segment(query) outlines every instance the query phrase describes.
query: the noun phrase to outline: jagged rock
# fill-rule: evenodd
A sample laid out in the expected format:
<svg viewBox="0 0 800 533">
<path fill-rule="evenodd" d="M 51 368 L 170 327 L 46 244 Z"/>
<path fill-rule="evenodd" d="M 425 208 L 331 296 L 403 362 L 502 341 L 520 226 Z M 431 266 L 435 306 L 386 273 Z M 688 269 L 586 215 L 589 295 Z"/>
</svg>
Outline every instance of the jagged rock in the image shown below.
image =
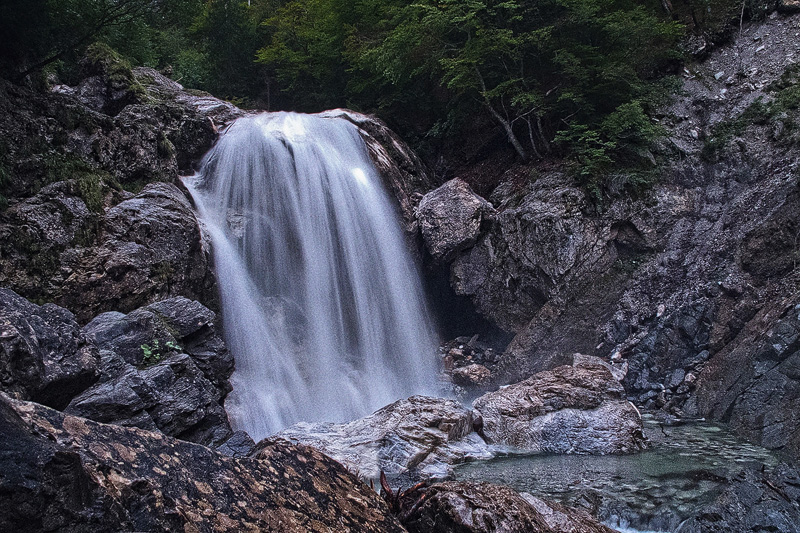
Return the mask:
<svg viewBox="0 0 800 533">
<path fill-rule="evenodd" d="M 389 405 L 366 417 L 344 424 L 318 423 L 300 423 L 278 433 L 277 437 L 314 447 L 339 461 L 364 479 L 377 479 L 382 471 L 391 476 L 409 473 L 426 478 L 447 476 L 451 471 L 452 465 L 473 458 L 488 458 L 492 456 L 483 440 L 473 432 L 473 414 L 455 401 L 421 396 L 414 396 Z"/>
<path fill-rule="evenodd" d="M 504 444 L 532 452 L 605 454 L 635 452 L 644 448 L 643 426 L 639 413 L 631 403 L 625 400 L 623 387 L 606 366 L 584 358 L 577 360 L 574 366 L 563 366 L 536 374 L 526 380 L 484 395 L 472 402 L 474 409 L 481 415 L 483 422 L 482 435 L 491 443 Z"/>
<path fill-rule="evenodd" d="M 444 482 L 427 488 L 425 501 L 405 524 L 410 533 L 489 533 L 493 532 L 518 533 L 611 533 L 614 532 L 582 512 L 573 511 L 559 505 L 537 500 L 537 505 L 533 505 L 519 494 L 507 487 L 484 483 Z"/>
<path fill-rule="evenodd" d="M 611 533 L 613 530 L 601 524 L 587 512 L 581 509 L 569 508 L 555 502 L 540 499 L 528 493 L 519 494 L 536 510 L 551 529 L 560 533 Z"/>
<path fill-rule="evenodd" d="M 692 388 L 696 388 L 696 394 L 683 406 L 687 413 L 724 420 L 745 437 L 770 449 L 785 450 L 795 454 L 800 452 L 800 342 L 800 298 L 787 287 L 772 296 L 772 303 L 766 306 L 744 327 L 741 333 L 704 366 Z"/>
<path fill-rule="evenodd" d="M 452 371 L 452 381 L 457 385 L 470 388 L 480 388 L 488 386 L 491 382 L 492 375 L 490 370 L 481 364 L 471 364 L 464 367 L 456 368 Z"/>
<path fill-rule="evenodd" d="M 448 261 L 458 253 L 474 245 L 485 222 L 492 219 L 494 210 L 490 203 L 473 192 L 467 183 L 457 177 L 425 195 L 421 201 L 417 210 L 417 216 L 424 241 L 431 256 L 438 261 Z"/>
<path fill-rule="evenodd" d="M 751 469 L 745 470 L 732 477 L 729 481 L 730 485 L 712 502 L 684 522 L 677 528 L 676 533 L 723 533 L 727 532 L 754 533 L 766 531 L 796 532 L 800 524 L 800 474 L 797 469 L 786 464 L 781 464 L 768 471 Z"/>
<path fill-rule="evenodd" d="M 82 332 L 100 349 L 102 357 L 100 381 L 73 399 L 66 408 L 67 413 L 101 422 L 138 427 L 206 445 L 223 443 L 233 434 L 222 404 L 231 387 L 228 380 L 233 370 L 233 359 L 214 327 L 215 314 L 199 303 L 180 297 L 155 303 L 126 315 L 115 312 L 102 313 L 86 326 Z"/>
<path fill-rule="evenodd" d="M 102 424 L 63 414 L 32 403 L 14 401 L 0 393 L 0 494 L 0 531 L 219 531 L 330 532 L 403 532 L 402 526 L 391 516 L 382 500 L 335 461 L 308 447 L 290 445 L 284 441 L 262 443 L 253 458 L 229 458 L 207 448 L 138 429 Z"/>
<path fill-rule="evenodd" d="M 214 277 L 210 269 L 210 256 L 204 247 L 198 222 L 188 200 L 176 186 L 162 183 L 148 185 L 139 195 L 123 202 L 108 210 L 102 222 L 104 231 L 95 246 L 69 249 L 62 254 L 60 274 L 63 278 L 62 294 L 59 300 L 64 306 L 75 310 L 77 317 L 85 321 L 101 312 L 113 310 L 127 312 L 153 301 L 179 295 L 209 303 L 216 300 Z"/>
<path fill-rule="evenodd" d="M 98 380 L 100 358 L 96 347 L 88 341 L 70 312 L 53 304 L 38 306 L 29 302 L 12 291 L 0 288 L 0 389 L 20 399 L 31 400 L 59 409 L 64 408 L 71 399 Z"/>
</svg>

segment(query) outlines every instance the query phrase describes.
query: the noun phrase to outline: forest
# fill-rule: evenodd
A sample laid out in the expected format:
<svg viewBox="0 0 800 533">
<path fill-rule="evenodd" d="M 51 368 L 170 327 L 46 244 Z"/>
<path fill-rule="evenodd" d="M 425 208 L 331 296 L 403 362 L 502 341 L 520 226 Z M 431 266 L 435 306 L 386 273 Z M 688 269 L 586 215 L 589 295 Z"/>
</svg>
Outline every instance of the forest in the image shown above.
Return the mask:
<svg viewBox="0 0 800 533">
<path fill-rule="evenodd" d="M 0 73 L 11 80 L 43 83 L 49 75 L 67 84 L 80 73 L 80 59 L 88 47 L 102 42 L 132 64 L 157 68 L 188 88 L 206 91 L 247 108 L 314 112 L 339 106 L 378 115 L 422 154 L 436 172 L 444 173 L 442 159 L 458 160 L 466 139 L 503 139 L 521 161 L 567 159 L 578 181 L 597 197 L 622 190 L 632 194 L 649 183 L 654 164 L 650 146 L 662 133 L 654 112 L 674 90 L 683 60 L 727 39 L 744 19 L 761 17 L 772 7 L 753 0 L 460 0 L 32 0 L 8 0 L 3 4 L 0 30 L 7 38 L 0 56 Z M 625 168 L 627 179 L 615 186 L 614 174 Z"/>
</svg>

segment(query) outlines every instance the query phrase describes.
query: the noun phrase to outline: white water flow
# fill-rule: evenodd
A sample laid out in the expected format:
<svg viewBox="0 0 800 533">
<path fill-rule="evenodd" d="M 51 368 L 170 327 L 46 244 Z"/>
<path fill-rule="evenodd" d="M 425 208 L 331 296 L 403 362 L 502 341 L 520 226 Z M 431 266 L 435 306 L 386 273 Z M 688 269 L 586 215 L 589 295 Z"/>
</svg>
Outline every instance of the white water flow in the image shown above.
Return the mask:
<svg viewBox="0 0 800 533">
<path fill-rule="evenodd" d="M 346 120 L 290 113 L 269 113 L 237 119 L 207 156 L 198 175 L 186 180 L 213 246 L 226 340 L 237 362 L 226 407 L 235 429 L 243 429 L 257 440 L 299 421 L 344 421 L 363 416 L 401 397 L 434 393 L 436 340 L 417 269 L 406 248 L 399 219 L 356 127 Z"/>
</svg>

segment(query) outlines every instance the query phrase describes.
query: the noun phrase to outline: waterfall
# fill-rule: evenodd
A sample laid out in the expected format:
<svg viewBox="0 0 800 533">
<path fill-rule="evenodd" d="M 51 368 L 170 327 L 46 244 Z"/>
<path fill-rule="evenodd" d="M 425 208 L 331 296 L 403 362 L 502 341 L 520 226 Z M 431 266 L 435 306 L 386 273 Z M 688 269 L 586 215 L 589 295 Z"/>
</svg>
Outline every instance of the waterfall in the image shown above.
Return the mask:
<svg viewBox="0 0 800 533">
<path fill-rule="evenodd" d="M 357 128 L 345 119 L 286 113 L 268 113 L 237 119 L 206 157 L 199 173 L 185 180 L 212 243 L 226 340 L 237 364 L 231 380 L 233 387 L 225 405 L 234 428 L 244 430 L 257 440 L 299 421 L 344 421 L 363 416 L 399 398 L 434 393 L 436 340 L 416 267 L 406 248 L 395 207 L 384 189 Z"/>
</svg>

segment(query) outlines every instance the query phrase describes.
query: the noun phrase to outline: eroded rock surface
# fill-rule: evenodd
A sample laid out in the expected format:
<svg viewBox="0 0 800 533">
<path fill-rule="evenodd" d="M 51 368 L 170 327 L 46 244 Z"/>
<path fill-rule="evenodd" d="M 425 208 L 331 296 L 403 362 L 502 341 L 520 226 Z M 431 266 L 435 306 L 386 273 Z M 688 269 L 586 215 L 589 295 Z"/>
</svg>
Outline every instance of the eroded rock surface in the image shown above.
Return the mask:
<svg viewBox="0 0 800 533">
<path fill-rule="evenodd" d="M 493 217 L 494 209 L 490 203 L 473 192 L 465 181 L 455 178 L 425 195 L 419 205 L 417 215 L 422 235 L 429 253 L 437 261 L 446 261 L 452 259 L 458 253 L 474 245 L 480 233 L 481 227 Z"/>
<path fill-rule="evenodd" d="M 222 443 L 233 434 L 222 404 L 231 387 L 228 381 L 234 366 L 233 358 L 215 328 L 215 314 L 197 302 L 181 297 L 155 303 L 125 315 L 115 312 L 102 313 L 83 329 L 84 335 L 96 345 L 101 355 L 101 377 L 98 383 L 71 400 L 65 412 L 97 421 L 157 431 L 186 440 L 207 445 Z"/>
<path fill-rule="evenodd" d="M 209 531 L 342 532 L 404 532 L 378 496 L 335 461 L 310 448 L 279 441 L 263 443 L 253 458 L 229 458 L 203 447 L 139 429 L 101 424 L 54 411 L 33 403 L 15 401 L 0 393 L 0 529 L 4 531 Z"/>
<path fill-rule="evenodd" d="M 607 454 L 635 452 L 645 448 L 642 421 L 637 409 L 625 399 L 624 389 L 606 366 L 583 356 L 572 366 L 562 366 L 535 374 L 526 380 L 486 394 L 473 402 L 473 407 L 481 416 L 483 424 L 482 433 L 490 443 L 508 445 L 530 452 Z"/>
<path fill-rule="evenodd" d="M 389 405 L 368 416 L 345 424 L 299 423 L 277 434 L 281 438 L 315 447 L 341 462 L 364 479 L 377 479 L 382 471 L 391 476 L 406 474 L 429 478 L 446 477 L 451 471 L 452 465 L 473 458 L 488 458 L 492 456 L 483 440 L 473 432 L 473 419 L 471 411 L 463 407 L 457 401 L 419 396 L 414 396 Z"/>
<path fill-rule="evenodd" d="M 411 533 L 489 533 L 493 532 L 524 533 L 612 533 L 612 530 L 600 524 L 583 512 L 570 510 L 557 504 L 536 500 L 536 506 L 510 488 L 486 483 L 445 482 L 428 487 L 426 500 L 410 520 L 404 523 Z"/>
<path fill-rule="evenodd" d="M 753 533 L 767 531 L 796 531 L 800 525 L 800 473 L 796 468 L 786 464 L 782 464 L 769 470 L 744 470 L 729 480 L 730 485 L 710 504 L 677 527 L 676 533 L 717 533 L 730 532 Z"/>
<path fill-rule="evenodd" d="M 97 348 L 82 331 L 70 312 L 53 304 L 37 306 L 8 289 L 0 289 L 0 390 L 13 395 L 18 399 L 31 400 L 62 410 L 72 398 L 92 385 L 100 376 L 100 358 Z"/>
</svg>

